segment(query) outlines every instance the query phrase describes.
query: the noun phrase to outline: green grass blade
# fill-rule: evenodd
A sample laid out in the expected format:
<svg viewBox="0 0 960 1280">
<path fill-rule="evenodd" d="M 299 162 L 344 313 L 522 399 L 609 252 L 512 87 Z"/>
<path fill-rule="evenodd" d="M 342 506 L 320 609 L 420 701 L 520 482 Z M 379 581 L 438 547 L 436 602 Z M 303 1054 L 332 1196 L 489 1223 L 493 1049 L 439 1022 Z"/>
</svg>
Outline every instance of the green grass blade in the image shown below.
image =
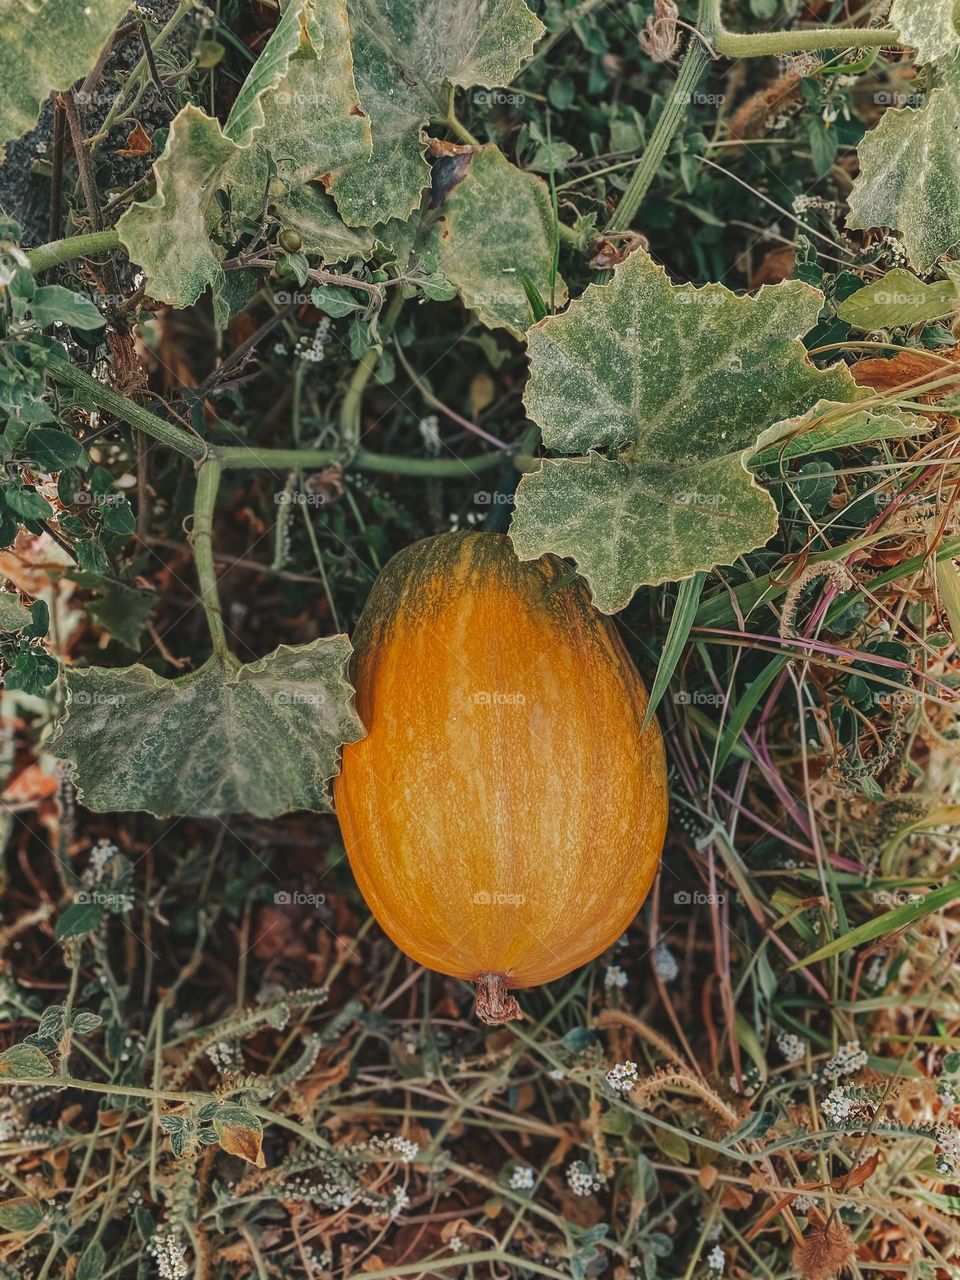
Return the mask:
<svg viewBox="0 0 960 1280">
<path fill-rule="evenodd" d="M 920 900 L 897 907 L 835 939 L 806 957 L 790 968 L 808 967 L 813 963 L 847 951 L 863 944 L 897 931 L 936 911 L 960 897 L 960 882 L 955 881 L 925 895 Z"/>
<path fill-rule="evenodd" d="M 642 728 L 646 728 L 651 721 L 675 671 L 695 618 L 706 576 L 705 572 L 699 572 L 680 583 L 678 598 L 650 694 L 650 698 Z"/>
</svg>

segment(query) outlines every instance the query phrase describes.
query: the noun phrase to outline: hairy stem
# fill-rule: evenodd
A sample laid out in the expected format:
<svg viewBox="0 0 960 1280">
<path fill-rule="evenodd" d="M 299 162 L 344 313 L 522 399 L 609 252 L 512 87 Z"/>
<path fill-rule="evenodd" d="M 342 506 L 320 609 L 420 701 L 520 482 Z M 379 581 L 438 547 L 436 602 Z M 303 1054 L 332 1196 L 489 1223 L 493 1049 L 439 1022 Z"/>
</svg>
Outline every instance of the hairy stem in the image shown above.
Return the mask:
<svg viewBox="0 0 960 1280">
<path fill-rule="evenodd" d="M 120 240 L 116 229 L 111 227 L 101 230 L 57 240 L 27 251 L 27 255 L 32 271 L 38 273 L 76 258 L 90 256 L 120 247 Z"/>
<path fill-rule="evenodd" d="M 718 53 L 727 58 L 755 57 L 795 53 L 825 49 L 872 48 L 900 44 L 899 34 L 895 29 L 853 28 L 838 28 L 774 31 L 750 34 L 722 31 L 713 42 Z"/>
<path fill-rule="evenodd" d="M 224 629 L 212 549 L 213 518 L 221 473 L 221 465 L 217 456 L 211 455 L 200 465 L 195 500 L 193 530 L 193 545 L 201 599 L 210 632 L 214 654 L 221 659 L 231 658 Z"/>
<path fill-rule="evenodd" d="M 629 229 L 650 186 L 660 167 L 672 140 L 688 108 L 693 92 L 710 63 L 710 57 L 702 42 L 696 38 L 692 38 L 680 65 L 676 79 L 660 114 L 647 146 L 632 176 L 629 184 L 607 225 L 606 231 L 624 231 Z"/>
<path fill-rule="evenodd" d="M 165 421 L 102 383 L 71 363 L 67 356 L 49 352 L 47 372 L 58 385 L 70 387 L 79 392 L 89 401 L 179 452 L 199 461 L 207 455 L 207 447 L 201 438 L 172 423 Z M 92 237 L 77 237 L 78 240 Z"/>
<path fill-rule="evenodd" d="M 263 448 L 253 446 L 220 447 L 214 450 L 224 469 L 288 469 L 300 467 L 317 467 L 338 464 L 348 468 L 415 477 L 456 478 L 490 469 L 510 458 L 517 469 L 523 471 L 535 469 L 539 460 L 528 454 L 511 455 L 510 450 L 501 450 L 466 458 L 414 458 L 379 454 L 360 449 L 350 456 L 339 450 Z"/>
</svg>

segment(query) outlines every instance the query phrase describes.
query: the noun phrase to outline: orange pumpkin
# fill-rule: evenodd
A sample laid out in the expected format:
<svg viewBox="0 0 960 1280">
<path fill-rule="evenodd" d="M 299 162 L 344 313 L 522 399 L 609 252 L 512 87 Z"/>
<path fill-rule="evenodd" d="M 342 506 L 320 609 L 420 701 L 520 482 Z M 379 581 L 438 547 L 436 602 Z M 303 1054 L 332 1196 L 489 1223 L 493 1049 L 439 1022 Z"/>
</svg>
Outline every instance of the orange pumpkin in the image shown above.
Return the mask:
<svg viewBox="0 0 960 1280">
<path fill-rule="evenodd" d="M 478 1014 L 491 1023 L 521 1015 L 516 1001 L 505 992 L 556 979 L 599 955 L 627 928 L 649 891 L 662 851 L 668 808 L 664 747 L 656 722 L 640 733 L 648 696 L 612 622 L 595 611 L 584 583 L 552 556 L 521 563 L 506 536 L 457 531 L 420 541 L 397 554 L 381 572 L 357 626 L 352 673 L 367 737 L 344 747 L 341 773 L 335 784 L 336 809 L 356 882 L 379 923 L 397 945 L 423 966 L 478 983 Z"/>
</svg>

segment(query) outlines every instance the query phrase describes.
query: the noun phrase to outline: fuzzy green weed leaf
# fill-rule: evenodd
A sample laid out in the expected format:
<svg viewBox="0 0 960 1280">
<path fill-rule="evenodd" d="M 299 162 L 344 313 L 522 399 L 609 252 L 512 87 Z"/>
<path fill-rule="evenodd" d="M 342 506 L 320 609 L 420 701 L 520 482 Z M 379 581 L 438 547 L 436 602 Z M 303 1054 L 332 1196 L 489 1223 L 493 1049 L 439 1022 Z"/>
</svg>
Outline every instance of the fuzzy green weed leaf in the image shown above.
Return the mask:
<svg viewBox="0 0 960 1280">
<path fill-rule="evenodd" d="M 754 297 L 739 297 L 721 285 L 675 286 L 648 255 L 639 250 L 617 269 L 611 284 L 593 285 L 561 315 L 551 317 L 529 330 L 530 378 L 525 398 L 530 416 L 541 425 L 546 446 L 585 457 L 550 460 L 521 480 L 510 534 L 521 558 L 533 559 L 548 551 L 573 558 L 590 583 L 596 605 L 608 613 L 625 607 L 639 586 L 677 580 L 731 560 L 770 539 L 778 525 L 773 499 L 750 477 L 743 460 L 763 430 L 787 415 L 803 413 L 822 396 L 848 401 L 860 394 L 847 370 L 840 364 L 821 371 L 809 363 L 799 339 L 816 321 L 823 301 L 821 293 L 797 281 L 764 288 Z"/>
<path fill-rule="evenodd" d="M 265 1160 L 262 1150 L 263 1127 L 260 1120 L 255 1114 L 244 1108 L 237 1106 L 223 1106 L 213 1120 L 213 1127 L 220 1145 L 226 1153 L 238 1156 L 260 1168 L 265 1168 Z"/>
<path fill-rule="evenodd" d="M 0 632 L 7 633 L 19 631 L 30 625 L 31 619 L 30 611 L 21 603 L 19 597 L 13 592 L 0 592 Z"/>
<path fill-rule="evenodd" d="M 96 811 L 144 810 L 159 816 L 177 815 L 212 816 L 240 811 L 271 819 L 294 809 L 329 810 L 329 781 L 337 771 L 339 747 L 363 736 L 344 674 L 351 650 L 346 637 L 334 635 L 297 647 L 281 646 L 270 655 L 251 664 L 225 663 L 213 658 L 195 672 L 173 680 L 162 679 L 146 667 L 71 669 L 66 675 L 68 707 L 49 749 L 53 755 L 73 762 L 81 801 Z"/>
<path fill-rule="evenodd" d="M 29 1234 L 41 1226 L 44 1220 L 42 1206 L 37 1202 L 26 1197 L 18 1197 L 0 1203 L 0 1230 L 15 1234 Z"/>
<path fill-rule="evenodd" d="M 39 1049 L 31 1045 L 19 1044 L 11 1047 L 0 1054 L 0 1082 L 5 1078 L 29 1080 L 44 1079 L 54 1074 L 53 1067 L 46 1055 Z"/>
</svg>

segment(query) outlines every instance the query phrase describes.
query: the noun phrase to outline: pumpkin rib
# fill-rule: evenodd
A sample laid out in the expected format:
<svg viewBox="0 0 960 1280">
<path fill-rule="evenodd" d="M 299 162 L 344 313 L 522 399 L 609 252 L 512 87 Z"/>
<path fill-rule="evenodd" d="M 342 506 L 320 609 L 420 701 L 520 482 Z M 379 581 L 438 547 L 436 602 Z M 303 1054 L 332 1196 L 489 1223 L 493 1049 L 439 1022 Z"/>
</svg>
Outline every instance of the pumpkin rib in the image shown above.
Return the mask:
<svg viewBox="0 0 960 1280">
<path fill-rule="evenodd" d="M 655 876 L 667 824 L 666 756 L 657 724 L 640 733 L 647 694 L 613 623 L 594 609 L 584 584 L 552 557 L 519 562 L 507 536 L 468 532 L 438 535 L 400 551 L 379 576 L 356 629 L 352 676 L 367 737 L 344 748 L 342 770 L 333 787 L 344 841 L 359 888 L 384 931 L 405 953 L 429 968 L 480 984 L 478 1014 L 496 1016 L 508 990 L 550 982 L 595 957 L 620 935 L 636 914 Z"/>
</svg>

